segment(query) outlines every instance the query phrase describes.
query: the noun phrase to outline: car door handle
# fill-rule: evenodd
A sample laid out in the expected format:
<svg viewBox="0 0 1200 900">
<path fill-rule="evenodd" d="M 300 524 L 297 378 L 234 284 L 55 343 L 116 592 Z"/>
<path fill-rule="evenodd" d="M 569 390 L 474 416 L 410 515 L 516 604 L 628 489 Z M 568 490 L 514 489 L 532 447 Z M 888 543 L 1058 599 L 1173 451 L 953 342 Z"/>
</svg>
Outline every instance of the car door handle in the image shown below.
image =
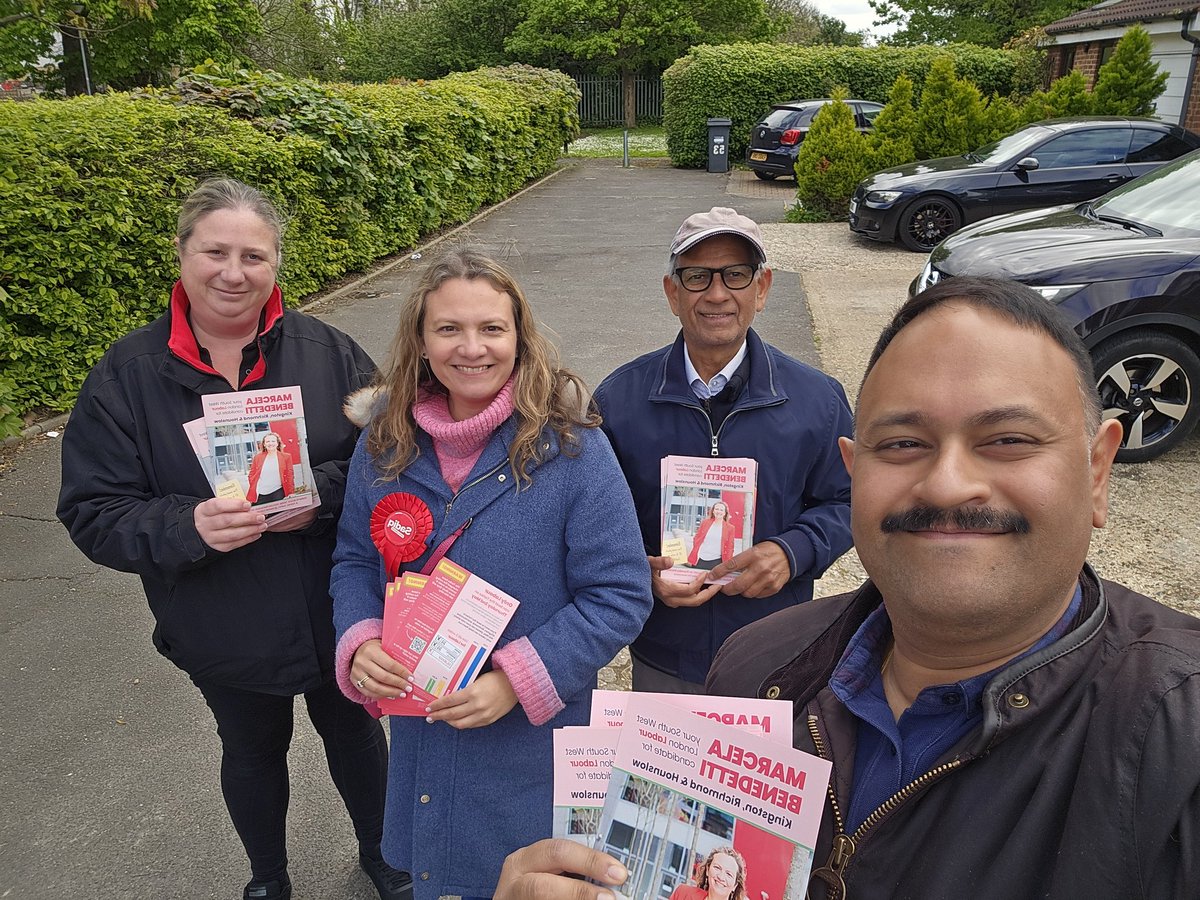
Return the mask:
<svg viewBox="0 0 1200 900">
<path fill-rule="evenodd" d="M 1118 174 L 1111 174 L 1106 176 L 1105 180 L 1110 183 L 1118 183 L 1126 179 L 1126 176 Z"/>
</svg>

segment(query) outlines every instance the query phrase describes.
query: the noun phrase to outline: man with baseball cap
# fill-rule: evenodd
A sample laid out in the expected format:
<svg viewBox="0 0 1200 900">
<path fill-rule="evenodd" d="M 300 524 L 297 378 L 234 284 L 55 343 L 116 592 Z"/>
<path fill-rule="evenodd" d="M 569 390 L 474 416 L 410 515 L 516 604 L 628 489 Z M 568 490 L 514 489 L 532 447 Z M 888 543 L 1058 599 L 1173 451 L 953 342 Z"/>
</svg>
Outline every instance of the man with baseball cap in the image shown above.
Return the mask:
<svg viewBox="0 0 1200 900">
<path fill-rule="evenodd" d="M 651 567 L 655 607 L 639 638 L 632 644 L 634 690 L 700 693 L 712 659 L 723 641 L 741 626 L 812 598 L 813 580 L 851 546 L 849 523 L 849 478 L 839 458 L 838 439 L 852 432 L 852 417 L 844 391 L 834 379 L 765 343 L 750 327 L 756 314 L 764 309 L 772 280 L 759 225 L 730 208 L 717 207 L 684 220 L 672 243 L 663 288 L 672 313 L 680 320 L 681 330 L 673 343 L 623 365 L 605 379 L 595 394 L 610 439 L 632 491 Z M 661 555 L 660 460 L 667 455 L 702 457 L 752 457 L 758 464 L 754 535 L 742 535 L 742 550 L 711 569 L 711 580 L 737 573 L 725 585 L 707 584 L 704 572 L 685 584 L 663 578 L 662 573 L 680 561 Z"/>
</svg>

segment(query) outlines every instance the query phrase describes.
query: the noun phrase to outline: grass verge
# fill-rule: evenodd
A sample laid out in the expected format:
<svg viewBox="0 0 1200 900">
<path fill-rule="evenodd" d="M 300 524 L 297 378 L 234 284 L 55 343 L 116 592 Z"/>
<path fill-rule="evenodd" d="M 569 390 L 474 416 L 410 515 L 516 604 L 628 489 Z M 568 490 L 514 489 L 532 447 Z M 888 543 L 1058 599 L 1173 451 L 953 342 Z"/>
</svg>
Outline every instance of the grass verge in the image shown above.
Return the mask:
<svg viewBox="0 0 1200 900">
<path fill-rule="evenodd" d="M 567 156 L 581 158 L 623 158 L 624 129 L 620 128 L 589 129 L 568 146 Z M 643 126 L 629 132 L 629 157 L 642 158 L 667 157 L 665 130 L 660 126 Z"/>
</svg>

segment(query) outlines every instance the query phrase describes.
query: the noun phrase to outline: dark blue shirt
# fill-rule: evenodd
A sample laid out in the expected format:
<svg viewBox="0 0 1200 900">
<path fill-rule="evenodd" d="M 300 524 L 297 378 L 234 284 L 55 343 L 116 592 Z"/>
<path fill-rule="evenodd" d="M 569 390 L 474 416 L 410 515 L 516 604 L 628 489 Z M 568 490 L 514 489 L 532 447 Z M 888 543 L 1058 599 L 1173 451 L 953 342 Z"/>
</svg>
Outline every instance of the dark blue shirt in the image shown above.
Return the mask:
<svg viewBox="0 0 1200 900">
<path fill-rule="evenodd" d="M 1003 669 L 1066 635 L 1081 606 L 1082 594 L 1078 586 L 1068 607 L 1058 622 L 1026 652 L 995 669 L 952 684 L 930 686 L 921 691 L 911 706 L 896 721 L 885 695 L 881 674 L 882 656 L 891 639 L 891 622 L 882 604 L 866 618 L 848 645 L 829 682 L 832 691 L 858 720 L 851 802 L 846 819 L 847 832 L 854 832 L 879 805 L 934 766 L 935 761 L 982 721 L 981 696 L 987 684 Z"/>
</svg>

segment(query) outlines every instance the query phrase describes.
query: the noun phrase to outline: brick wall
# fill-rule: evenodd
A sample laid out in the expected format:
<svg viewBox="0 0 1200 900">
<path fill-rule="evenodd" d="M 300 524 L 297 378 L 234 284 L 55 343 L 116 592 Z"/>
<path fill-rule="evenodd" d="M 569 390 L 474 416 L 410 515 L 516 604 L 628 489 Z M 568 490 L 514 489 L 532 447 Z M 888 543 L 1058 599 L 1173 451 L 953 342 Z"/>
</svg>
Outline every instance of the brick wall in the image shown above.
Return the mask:
<svg viewBox="0 0 1200 900">
<path fill-rule="evenodd" d="M 1098 41 L 1077 45 L 1074 63 L 1074 68 L 1083 74 L 1089 90 L 1094 87 L 1099 67 L 1102 49 L 1103 45 Z"/>
<path fill-rule="evenodd" d="M 1070 67 L 1081 72 L 1084 76 L 1089 90 L 1094 89 L 1102 54 L 1106 44 L 1102 42 L 1094 41 L 1069 45 L 1053 45 L 1047 48 L 1046 87 L 1055 79 L 1065 73 L 1070 60 L 1070 51 L 1073 50 L 1073 63 Z M 1200 135 L 1200 65 L 1196 66 L 1188 95 L 1190 99 L 1189 108 L 1185 113 L 1181 125 L 1185 128 Z"/>
<path fill-rule="evenodd" d="M 1054 45 L 1048 48 L 1045 70 L 1045 75 L 1043 87 L 1048 88 L 1052 82 L 1063 74 L 1063 70 L 1065 49 L 1062 45 Z"/>
<path fill-rule="evenodd" d="M 1192 78 L 1192 83 L 1188 92 L 1189 102 L 1189 107 L 1185 112 L 1182 123 L 1183 127 L 1193 132 L 1200 133 L 1200 66 L 1197 66 Z"/>
</svg>

